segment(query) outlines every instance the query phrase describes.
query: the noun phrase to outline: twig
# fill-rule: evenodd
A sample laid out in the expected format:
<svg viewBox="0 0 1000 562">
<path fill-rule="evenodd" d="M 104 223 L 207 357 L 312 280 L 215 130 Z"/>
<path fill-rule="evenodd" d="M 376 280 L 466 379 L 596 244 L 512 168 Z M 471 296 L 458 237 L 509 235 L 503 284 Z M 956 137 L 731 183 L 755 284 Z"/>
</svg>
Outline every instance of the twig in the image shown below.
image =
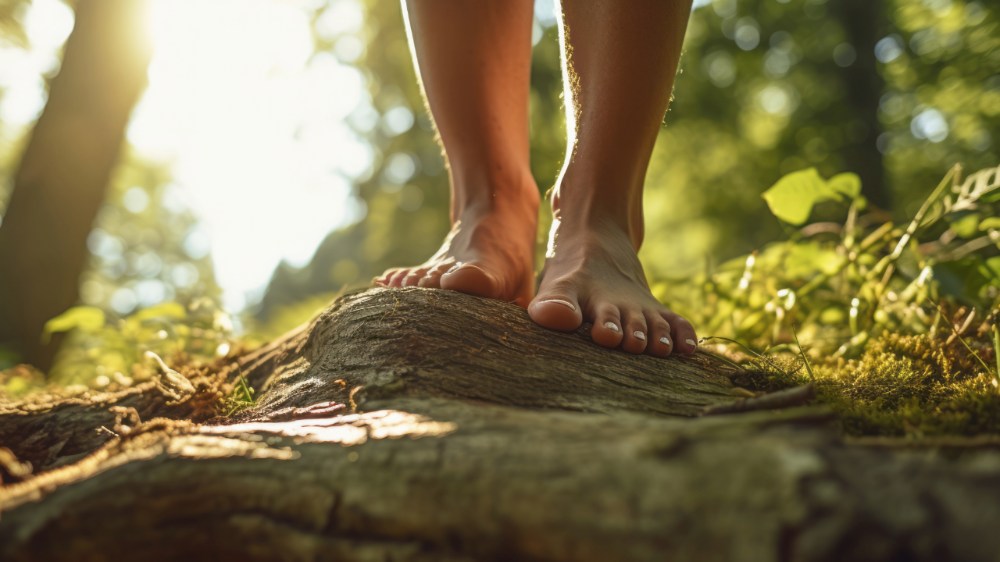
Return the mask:
<svg viewBox="0 0 1000 562">
<path fill-rule="evenodd" d="M 32 473 L 32 464 L 29 462 L 20 462 L 14 453 L 8 448 L 4 447 L 0 447 L 0 468 L 3 468 L 12 477 L 20 479 L 27 477 Z M 0 484 L 2 484 L 2 479 L 0 479 Z"/>
<path fill-rule="evenodd" d="M 738 364 L 733 361 L 726 358 L 720 354 L 718 354 L 701 349 L 700 352 L 706 355 L 722 362 L 736 369 L 742 369 Z"/>
<path fill-rule="evenodd" d="M 720 336 L 708 336 L 700 339 L 701 344 L 702 343 L 712 339 L 720 339 L 738 345 L 744 349 L 748 351 L 754 355 L 759 358 L 764 359 L 764 356 L 751 349 L 745 345 L 735 340 Z"/>
<path fill-rule="evenodd" d="M 745 345 L 735 340 L 719 336 L 710 336 L 708 337 L 704 337 L 699 340 L 699 344 L 705 342 L 711 339 L 720 339 L 738 345 L 752 354 L 762 361 L 765 362 L 778 371 L 783 371 L 783 369 L 775 363 L 768 357 L 757 352 L 751 349 Z"/>
<path fill-rule="evenodd" d="M 703 416 L 739 413 L 763 410 L 771 410 L 791 407 L 801 405 L 815 398 L 815 383 L 811 382 L 806 385 L 776 392 L 753 398 L 742 399 L 730 404 L 709 407 L 703 412 Z"/>
<path fill-rule="evenodd" d="M 994 241 L 991 236 L 987 235 L 973 240 L 947 252 L 943 252 L 936 257 L 936 261 L 940 262 L 949 261 L 954 261 L 962 258 L 970 253 L 991 245 Z"/>
<path fill-rule="evenodd" d="M 949 171 L 929 197 L 924 202 L 914 217 L 904 234 L 900 239 L 895 249 L 890 257 L 893 261 L 899 257 L 909 240 L 919 227 L 924 216 L 931 207 L 943 193 L 947 187 L 948 181 L 961 171 L 961 165 L 956 163 Z"/>
<path fill-rule="evenodd" d="M 385 321 L 386 317 L 390 317 L 391 316 L 395 313 L 399 303 L 398 298 L 394 297 L 394 305 L 392 309 L 384 314 L 383 315 L 380 320 L 380 322 Z"/>
<path fill-rule="evenodd" d="M 957 338 L 969 352 L 973 356 L 974 356 L 987 372 L 990 372 L 990 368 L 986 364 L 978 355 L 965 341 L 943 315 L 943 311 L 938 304 L 937 308 L 941 317 L 949 327 Z"/>
<path fill-rule="evenodd" d="M 961 171 L 961 165 L 955 164 L 945 176 L 929 197 L 925 200 L 904 233 L 899 240 L 893 252 L 889 255 L 882 258 L 865 277 L 870 280 L 881 274 L 890 263 L 898 259 L 914 234 L 918 229 L 926 213 L 942 195 L 948 186 L 949 180 L 953 180 Z"/>
</svg>

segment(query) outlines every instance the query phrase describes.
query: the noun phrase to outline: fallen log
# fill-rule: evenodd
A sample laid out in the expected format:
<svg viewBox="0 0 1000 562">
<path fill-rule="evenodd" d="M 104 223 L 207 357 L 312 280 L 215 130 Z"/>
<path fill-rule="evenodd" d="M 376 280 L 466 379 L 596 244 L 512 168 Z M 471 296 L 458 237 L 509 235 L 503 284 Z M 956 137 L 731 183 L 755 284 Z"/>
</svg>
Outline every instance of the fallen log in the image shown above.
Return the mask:
<svg viewBox="0 0 1000 562">
<path fill-rule="evenodd" d="M 155 385 L 140 392 L 161 417 L 134 423 L 128 397 L 103 397 L 100 405 L 58 404 L 42 412 L 0 411 L 0 425 L 77 435 L 68 429 L 98 421 L 90 410 L 116 408 L 102 424 L 129 423 L 129 432 L 102 432 L 100 441 L 74 442 L 73 462 L 47 461 L 52 468 L 0 487 L 0 559 L 22 560 L 229 558 L 311 560 L 994 560 L 1000 543 L 993 530 L 1000 521 L 1000 455 L 996 441 L 977 442 L 975 448 L 895 447 L 845 444 L 826 409 L 813 407 L 696 417 L 707 408 L 732 403 L 747 395 L 722 375 L 723 365 L 705 356 L 661 359 L 602 349 L 588 342 L 587 327 L 566 335 L 536 327 L 518 307 L 450 292 L 424 289 L 379 290 L 342 298 L 307 326 L 240 361 L 242 372 L 258 392 L 259 404 L 230 418 L 183 420 L 179 404 L 160 403 Z M 19 457 L 52 436 L 6 433 L 0 444 Z M 235 365 L 220 376 L 232 382 Z"/>
</svg>

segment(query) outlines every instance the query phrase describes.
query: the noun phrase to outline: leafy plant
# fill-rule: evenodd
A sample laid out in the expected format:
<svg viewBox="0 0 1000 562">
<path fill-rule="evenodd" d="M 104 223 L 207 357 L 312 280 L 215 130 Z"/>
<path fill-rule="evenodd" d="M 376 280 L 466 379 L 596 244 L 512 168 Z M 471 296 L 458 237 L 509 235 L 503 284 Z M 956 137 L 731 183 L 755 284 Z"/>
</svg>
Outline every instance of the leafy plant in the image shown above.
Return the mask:
<svg viewBox="0 0 1000 562">
<path fill-rule="evenodd" d="M 964 306 L 986 312 L 996 308 L 1000 298 L 1000 258 L 997 251 L 1000 234 L 992 225 L 998 196 L 996 168 L 985 169 L 961 181 L 961 168 L 956 166 L 949 172 L 914 215 L 902 225 L 894 224 L 882 211 L 867 209 L 856 175 L 842 174 L 825 181 L 812 169 L 788 174 L 763 194 L 778 218 L 790 224 L 803 220 L 818 202 L 844 205 L 844 222 L 816 222 L 791 231 L 788 239 L 775 242 L 754 253 L 728 261 L 715 269 L 689 278 L 654 284 L 654 293 L 675 310 L 691 319 L 701 332 L 731 338 L 758 349 L 793 343 L 792 325 L 801 326 L 799 335 L 817 358 L 859 357 L 867 341 L 886 330 L 907 334 L 926 334 L 936 330 L 935 309 L 940 301 L 954 308 Z M 962 238 L 953 226 L 961 213 L 975 212 L 979 219 L 971 240 Z"/>
<path fill-rule="evenodd" d="M 49 338 L 56 333 L 66 333 L 66 338 L 47 377 L 28 376 L 23 369 L 0 378 L 0 388 L 7 396 L 16 397 L 53 384 L 64 393 L 77 394 L 90 390 L 113 391 L 150 379 L 156 372 L 156 365 L 145 353 L 151 351 L 158 356 L 183 358 L 185 362 L 205 361 L 228 354 L 234 343 L 230 317 L 207 298 L 197 300 L 187 307 L 175 302 L 167 302 L 141 310 L 121 320 L 111 321 L 100 308 L 85 306 L 74 307 L 45 323 L 44 338 Z"/>
<path fill-rule="evenodd" d="M 820 398 L 840 411 L 847 430 L 854 433 L 909 434 L 1000 432 L 1000 333 L 995 314 L 977 315 L 977 311 L 994 311 L 1000 303 L 1000 221 L 996 218 L 1000 196 L 998 168 L 987 168 L 963 179 L 960 166 L 953 167 L 909 219 L 899 226 L 878 210 L 868 210 L 855 175 L 841 174 L 826 181 L 813 169 L 788 174 L 762 195 L 776 217 L 790 225 L 806 225 L 791 231 L 789 237 L 699 276 L 653 289 L 674 309 L 692 319 L 702 332 L 739 342 L 741 346 L 769 351 L 745 358 L 745 366 L 760 375 L 746 380 L 752 390 L 773 390 L 817 380 Z M 845 215 L 843 222 L 805 223 L 818 203 L 841 204 Z M 802 352 L 800 365 L 789 351 L 792 343 Z"/>
</svg>

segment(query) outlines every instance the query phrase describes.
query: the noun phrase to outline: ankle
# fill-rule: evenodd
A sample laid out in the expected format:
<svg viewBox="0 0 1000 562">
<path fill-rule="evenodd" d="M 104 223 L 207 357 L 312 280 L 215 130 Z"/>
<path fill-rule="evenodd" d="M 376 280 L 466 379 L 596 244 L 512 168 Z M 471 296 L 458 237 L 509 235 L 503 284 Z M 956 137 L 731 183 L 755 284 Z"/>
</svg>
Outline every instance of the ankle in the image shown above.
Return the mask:
<svg viewBox="0 0 1000 562">
<path fill-rule="evenodd" d="M 553 213 L 559 220 L 553 224 L 553 228 L 558 228 L 562 236 L 576 236 L 581 234 L 592 233 L 604 236 L 614 233 L 621 233 L 628 237 L 637 253 L 641 246 L 644 236 L 644 226 L 641 205 L 623 204 L 619 201 L 610 201 L 588 196 L 591 192 L 574 193 L 572 197 L 568 197 L 564 194 L 560 195 L 557 189 L 553 194 L 551 201 Z"/>
<path fill-rule="evenodd" d="M 541 201 L 537 186 L 529 170 L 513 174 L 493 174 L 486 176 L 479 174 L 474 176 L 466 175 L 460 178 L 456 173 L 451 176 L 453 181 L 451 212 L 453 221 L 470 214 L 477 215 L 499 212 L 524 212 L 536 215 Z"/>
</svg>

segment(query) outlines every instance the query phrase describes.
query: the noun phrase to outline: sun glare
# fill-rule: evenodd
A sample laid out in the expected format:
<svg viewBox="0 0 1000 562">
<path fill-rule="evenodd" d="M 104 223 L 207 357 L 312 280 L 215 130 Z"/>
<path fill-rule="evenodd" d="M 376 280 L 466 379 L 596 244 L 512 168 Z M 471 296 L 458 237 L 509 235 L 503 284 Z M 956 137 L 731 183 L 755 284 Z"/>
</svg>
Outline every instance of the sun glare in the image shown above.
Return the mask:
<svg viewBox="0 0 1000 562">
<path fill-rule="evenodd" d="M 14 130 L 5 131 L 5 136 L 19 136 L 22 127 L 29 125 L 39 116 L 46 101 L 45 78 L 58 72 L 60 64 L 58 53 L 74 25 L 74 13 L 59 0 L 34 0 L 29 9 L 25 11 L 22 23 L 29 45 L 27 49 L 0 43 L 0 88 L 5 91 L 0 100 L 0 123 Z"/>
<path fill-rule="evenodd" d="M 315 53 L 310 20 L 316 7 L 310 3 L 269 0 L 154 0 L 149 14 L 155 53 L 149 69 L 149 86 L 134 112 L 127 139 L 146 157 L 171 163 L 177 190 L 187 200 L 203 226 L 190 234 L 193 246 L 210 248 L 227 309 L 237 311 L 259 296 L 279 261 L 303 266 L 329 231 L 359 218 L 364 208 L 350 193 L 351 178 L 359 176 L 372 164 L 372 150 L 342 120 L 368 97 L 361 72 L 325 52 Z"/>
</svg>

